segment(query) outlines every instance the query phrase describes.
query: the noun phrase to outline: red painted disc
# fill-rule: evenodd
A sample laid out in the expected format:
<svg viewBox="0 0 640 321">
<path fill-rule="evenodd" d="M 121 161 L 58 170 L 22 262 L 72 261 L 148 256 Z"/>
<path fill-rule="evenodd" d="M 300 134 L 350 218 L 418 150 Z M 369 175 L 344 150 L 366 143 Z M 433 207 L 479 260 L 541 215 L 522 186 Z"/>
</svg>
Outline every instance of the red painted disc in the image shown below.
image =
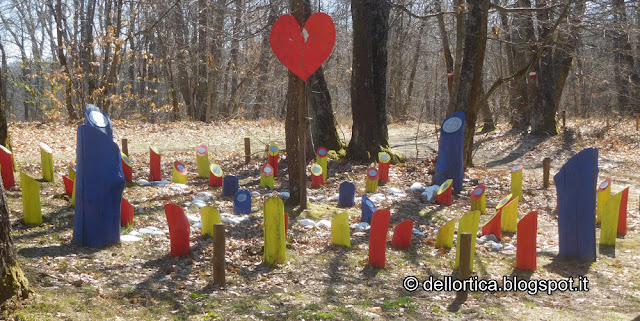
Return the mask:
<svg viewBox="0 0 640 321">
<path fill-rule="evenodd" d="M 265 176 L 272 176 L 274 173 L 273 167 L 270 164 L 266 163 L 268 164 L 264 164 L 261 168 L 261 173 Z"/>
<path fill-rule="evenodd" d="M 174 165 L 175 169 L 183 175 L 186 175 L 188 172 L 185 166 L 185 165 L 180 162 L 176 160 L 174 163 Z"/>
<path fill-rule="evenodd" d="M 207 155 L 208 151 L 207 146 L 203 144 L 200 144 L 196 149 L 197 155 L 199 156 L 203 156 Z"/>
<path fill-rule="evenodd" d="M 371 167 L 367 169 L 367 178 L 373 180 L 377 179 L 378 177 L 378 171 L 375 167 Z"/>
<path fill-rule="evenodd" d="M 317 156 L 320 157 L 326 157 L 327 155 L 327 149 L 325 147 L 321 147 L 317 149 Z"/>
</svg>

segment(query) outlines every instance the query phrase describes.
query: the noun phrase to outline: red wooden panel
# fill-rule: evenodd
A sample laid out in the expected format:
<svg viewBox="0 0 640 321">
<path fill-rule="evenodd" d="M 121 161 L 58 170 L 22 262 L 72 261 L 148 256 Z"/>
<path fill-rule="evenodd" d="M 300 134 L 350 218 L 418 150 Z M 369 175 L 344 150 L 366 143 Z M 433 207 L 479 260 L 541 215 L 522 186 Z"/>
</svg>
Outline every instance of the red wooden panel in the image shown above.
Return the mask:
<svg viewBox="0 0 640 321">
<path fill-rule="evenodd" d="M 396 226 L 393 235 L 391 244 L 395 247 L 401 249 L 405 249 L 409 247 L 411 243 L 411 239 L 413 231 L 414 222 L 410 220 L 402 222 Z"/>
<path fill-rule="evenodd" d="M 369 264 L 376 267 L 384 268 L 386 261 L 386 251 L 387 233 L 390 216 L 390 210 L 381 209 L 373 212 L 370 230 L 369 247 Z"/>
<path fill-rule="evenodd" d="M 537 231 L 537 219 L 538 211 L 533 211 L 529 213 L 518 222 L 517 230 L 516 269 L 535 271 L 537 267 L 536 262 L 537 251 L 536 247 Z"/>
<path fill-rule="evenodd" d="M 501 234 L 502 230 L 501 225 L 501 210 L 499 210 L 489 221 L 482 226 L 482 235 L 494 235 L 499 239 L 501 238 Z"/>
<path fill-rule="evenodd" d="M 277 178 L 278 176 L 278 169 L 279 155 L 274 156 L 270 155 L 269 155 L 268 159 L 268 163 L 273 169 L 273 176 Z"/>
<path fill-rule="evenodd" d="M 627 231 L 627 209 L 628 201 L 629 187 L 627 186 L 622 192 L 619 214 L 618 220 L 617 233 L 622 235 L 626 235 Z"/>
<path fill-rule="evenodd" d="M 69 196 L 71 197 L 73 192 L 74 181 L 70 179 L 66 176 L 63 176 L 63 178 L 65 189 L 65 193 Z"/>
<path fill-rule="evenodd" d="M 164 207 L 169 229 L 171 249 L 171 256 L 187 256 L 189 253 L 189 242 L 190 228 L 188 220 L 180 206 L 173 204 L 166 204 Z"/>
<path fill-rule="evenodd" d="M 15 186 L 15 180 L 13 170 L 13 166 L 12 153 L 8 149 L 1 145 L 0 146 L 0 163 L 1 168 L 0 170 L 5 190 L 12 187 Z"/>
<path fill-rule="evenodd" d="M 335 41 L 335 30 L 334 23 L 328 14 L 318 12 L 310 16 L 307 20 L 304 27 L 305 32 L 303 32 L 294 16 L 290 14 L 283 15 L 274 23 L 270 37 L 270 44 L 273 51 L 277 58 L 290 70 L 305 82 L 322 64 L 329 56 L 333 48 Z"/>
<path fill-rule="evenodd" d="M 448 206 L 452 204 L 452 185 L 449 185 L 447 189 L 442 193 L 437 195 L 436 202 L 436 203 L 440 205 L 444 205 Z"/>
<path fill-rule="evenodd" d="M 133 225 L 133 223 L 134 207 L 124 198 L 122 198 L 121 207 L 121 226 L 126 226 Z"/>
<path fill-rule="evenodd" d="M 162 180 L 161 167 L 161 158 L 160 154 L 157 154 L 151 147 L 150 149 L 150 180 L 153 181 L 158 181 Z"/>
</svg>

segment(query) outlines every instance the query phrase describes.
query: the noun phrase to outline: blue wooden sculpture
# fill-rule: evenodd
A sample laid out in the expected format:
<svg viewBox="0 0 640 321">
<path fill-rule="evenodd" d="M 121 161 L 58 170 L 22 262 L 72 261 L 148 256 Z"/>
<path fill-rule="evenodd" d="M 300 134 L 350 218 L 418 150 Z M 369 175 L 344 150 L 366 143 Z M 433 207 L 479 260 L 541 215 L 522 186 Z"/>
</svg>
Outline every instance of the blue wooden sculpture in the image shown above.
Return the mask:
<svg viewBox="0 0 640 321">
<path fill-rule="evenodd" d="M 237 177 L 232 175 L 228 175 L 223 178 L 223 183 L 221 195 L 223 197 L 234 197 L 237 192 L 239 188 L 239 182 Z"/>
<path fill-rule="evenodd" d="M 370 224 L 371 224 L 371 221 L 373 213 L 377 210 L 377 208 L 374 204 L 368 197 L 363 195 L 362 198 L 361 204 L 362 210 L 361 222 L 366 222 Z"/>
<path fill-rule="evenodd" d="M 586 148 L 568 160 L 554 178 L 557 193 L 558 207 L 558 219 L 559 253 L 560 257 L 575 258 L 592 261 L 596 260 L 595 220 L 596 198 L 596 186 L 598 174 L 598 150 L 594 148 Z"/>
<path fill-rule="evenodd" d="M 235 194 L 234 201 L 234 214 L 250 214 L 251 212 L 251 193 L 247 190 L 240 190 Z"/>
<path fill-rule="evenodd" d="M 94 105 L 86 105 L 85 110 L 85 123 L 78 128 L 77 135 L 77 161 L 75 193 L 76 202 L 73 241 L 78 244 L 93 247 L 104 247 L 119 242 L 120 238 L 121 203 L 125 182 L 121 161 L 121 154 L 118 146 L 113 140 L 112 127 L 109 118 Z"/>
<path fill-rule="evenodd" d="M 345 181 L 340 184 L 339 191 L 339 197 L 338 206 L 341 207 L 351 207 L 355 205 L 354 203 L 355 191 L 355 186 L 353 183 Z"/>
<path fill-rule="evenodd" d="M 453 181 L 453 192 L 458 193 L 462 190 L 463 176 L 464 176 L 463 159 L 464 134 L 465 128 L 465 115 L 462 111 L 457 111 L 446 118 L 442 124 L 441 131 L 438 154 L 437 163 L 434 176 L 434 184 L 438 185 L 442 185 L 446 180 L 451 178 Z"/>
</svg>

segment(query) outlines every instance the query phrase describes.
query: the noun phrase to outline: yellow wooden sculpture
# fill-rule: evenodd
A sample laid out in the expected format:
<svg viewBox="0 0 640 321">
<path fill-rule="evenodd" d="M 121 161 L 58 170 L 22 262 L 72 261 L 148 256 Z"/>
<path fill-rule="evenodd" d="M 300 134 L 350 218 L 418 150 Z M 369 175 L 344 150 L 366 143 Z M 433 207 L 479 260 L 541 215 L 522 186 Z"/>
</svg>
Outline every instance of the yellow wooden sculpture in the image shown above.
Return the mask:
<svg viewBox="0 0 640 321">
<path fill-rule="evenodd" d="M 597 225 L 601 223 L 603 208 L 604 210 L 604 204 L 608 201 L 611 196 L 611 178 L 607 178 L 605 181 L 600 184 L 597 190 L 596 221 Z"/>
<path fill-rule="evenodd" d="M 187 184 L 187 175 L 188 173 L 184 164 L 180 163 L 179 161 L 175 161 L 174 164 L 173 169 L 172 182 L 177 183 L 183 184 Z"/>
<path fill-rule="evenodd" d="M 485 186 L 483 185 L 479 185 L 472 191 L 471 196 L 471 211 L 478 210 L 480 211 L 482 215 L 486 214 L 486 201 Z"/>
<path fill-rule="evenodd" d="M 518 209 L 518 205 L 519 197 L 516 196 L 508 203 L 502 208 L 501 218 L 501 222 L 502 232 L 515 233 L 517 228 Z"/>
<path fill-rule="evenodd" d="M 455 229 L 455 225 L 456 219 L 452 219 L 444 225 L 438 230 L 437 237 L 435 245 L 436 247 L 440 247 L 448 249 L 452 248 L 453 244 L 453 237 Z"/>
<path fill-rule="evenodd" d="M 73 180 L 74 184 L 73 185 L 73 190 L 70 202 L 70 206 L 73 207 L 75 207 L 75 201 L 76 181 L 76 173 L 75 166 L 74 168 L 71 164 L 68 169 L 68 174 L 69 179 Z"/>
<path fill-rule="evenodd" d="M 326 148 L 322 147 L 321 147 L 317 149 L 316 156 L 316 163 L 322 168 L 323 172 L 323 178 L 326 182 L 327 176 L 327 158 L 328 152 Z"/>
<path fill-rule="evenodd" d="M 376 193 L 378 188 L 378 172 L 377 168 L 374 168 L 375 164 L 372 164 L 367 170 L 365 189 L 367 193 Z"/>
<path fill-rule="evenodd" d="M 220 223 L 221 223 L 220 211 L 216 208 L 211 206 L 205 206 L 200 209 L 202 229 L 201 230 L 202 235 L 207 235 L 213 238 L 214 236 L 214 225 Z"/>
<path fill-rule="evenodd" d="M 264 222 L 263 226 L 264 232 L 264 258 L 266 263 L 271 264 L 278 264 L 283 263 L 286 259 L 286 239 L 285 228 L 284 205 L 281 199 L 276 197 L 273 197 L 266 200 L 264 207 Z"/>
<path fill-rule="evenodd" d="M 511 172 L 511 193 L 514 197 L 518 196 L 521 200 L 523 196 L 522 185 L 522 177 L 523 167 L 521 164 L 517 164 L 512 167 Z"/>
<path fill-rule="evenodd" d="M 210 174 L 210 164 L 208 156 L 208 150 L 206 145 L 200 144 L 196 149 L 196 158 L 197 164 L 198 176 L 204 178 L 209 178 Z"/>
<path fill-rule="evenodd" d="M 24 173 L 20 172 L 20 177 L 22 193 L 23 207 L 23 219 L 25 224 L 30 225 L 38 225 L 42 224 L 41 206 L 40 199 L 40 186 L 38 181 Z"/>
<path fill-rule="evenodd" d="M 458 222 L 458 227 L 456 247 L 456 251 L 455 270 L 457 270 L 459 265 L 460 257 L 460 242 L 462 233 L 471 233 L 471 241 L 470 264 L 470 271 L 473 271 L 474 256 L 475 254 L 476 237 L 478 228 L 480 215 L 480 211 L 472 211 L 465 214 Z"/>
<path fill-rule="evenodd" d="M 43 179 L 48 182 L 53 182 L 54 178 L 53 159 L 52 150 L 49 146 L 44 143 L 40 143 L 41 162 Z"/>
<path fill-rule="evenodd" d="M 261 170 L 260 183 L 260 187 L 274 188 L 274 171 L 273 167 L 269 164 L 267 163 L 262 166 L 260 170 Z"/>
<path fill-rule="evenodd" d="M 600 244 L 603 245 L 615 246 L 617 234 L 619 213 L 622 196 L 622 192 L 618 192 L 620 193 L 615 194 L 608 199 L 603 206 L 601 227 L 600 238 Z"/>
<path fill-rule="evenodd" d="M 349 218 L 347 212 L 342 212 L 334 217 L 331 224 L 331 236 L 332 244 L 349 247 L 351 246 L 350 241 L 350 235 Z"/>
</svg>

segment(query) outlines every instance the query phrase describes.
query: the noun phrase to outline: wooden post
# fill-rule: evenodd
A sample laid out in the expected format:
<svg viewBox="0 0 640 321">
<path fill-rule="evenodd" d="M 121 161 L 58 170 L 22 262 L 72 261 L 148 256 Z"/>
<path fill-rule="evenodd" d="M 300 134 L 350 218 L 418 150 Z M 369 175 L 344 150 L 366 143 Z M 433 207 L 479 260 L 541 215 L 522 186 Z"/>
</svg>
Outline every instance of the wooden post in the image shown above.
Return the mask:
<svg viewBox="0 0 640 321">
<path fill-rule="evenodd" d="M 249 164 L 251 158 L 250 145 L 250 139 L 249 137 L 245 137 L 244 139 L 245 155 L 245 164 Z"/>
<path fill-rule="evenodd" d="M 549 180 L 550 176 L 550 168 L 551 160 L 549 157 L 545 157 L 543 160 L 543 187 L 545 188 L 549 188 L 550 184 Z"/>
<path fill-rule="evenodd" d="M 563 110 L 562 113 L 562 118 L 563 128 L 566 128 L 566 110 Z"/>
<path fill-rule="evenodd" d="M 124 138 L 122 140 L 122 152 L 128 157 L 129 157 L 128 146 L 128 139 Z"/>
<path fill-rule="evenodd" d="M 214 283 L 220 287 L 225 287 L 225 224 L 219 223 L 214 225 L 214 244 L 213 265 Z"/>
<path fill-rule="evenodd" d="M 636 126 L 636 131 L 639 131 L 640 127 L 640 114 L 636 114 L 635 116 Z"/>
<path fill-rule="evenodd" d="M 460 242 L 460 258 L 458 272 L 458 280 L 467 280 L 470 276 L 471 242 L 471 233 L 462 233 L 458 242 Z M 466 301 L 468 295 L 468 291 L 459 291 L 456 295 L 456 301 Z"/>
<path fill-rule="evenodd" d="M 609 118 L 606 118 L 606 129 L 608 130 L 610 127 Z"/>
</svg>

